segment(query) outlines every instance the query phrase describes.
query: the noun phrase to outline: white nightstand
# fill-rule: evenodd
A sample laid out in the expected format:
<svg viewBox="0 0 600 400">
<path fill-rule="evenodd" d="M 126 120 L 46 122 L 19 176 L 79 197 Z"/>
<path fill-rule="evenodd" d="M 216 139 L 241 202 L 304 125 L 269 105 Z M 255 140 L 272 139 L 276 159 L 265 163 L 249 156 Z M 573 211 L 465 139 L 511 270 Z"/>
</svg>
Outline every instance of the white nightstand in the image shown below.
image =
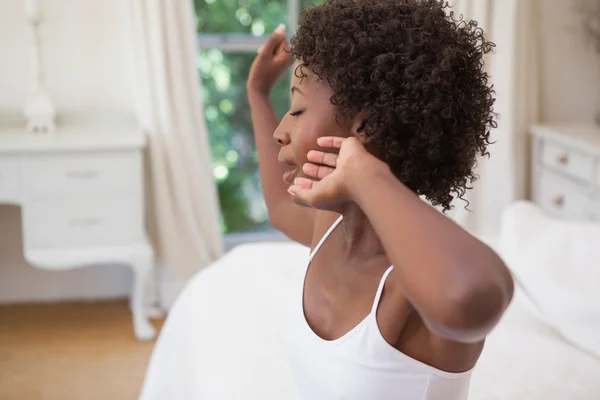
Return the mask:
<svg viewBox="0 0 600 400">
<path fill-rule="evenodd" d="M 533 166 L 532 170 L 533 200 L 544 210 L 555 217 L 576 220 L 600 221 L 600 128 L 595 126 L 555 125 L 557 126 L 534 126 L 531 130 L 533 137 Z"/>
<path fill-rule="evenodd" d="M 134 270 L 134 281 L 130 299 L 135 335 L 139 340 L 154 339 L 155 331 L 145 315 L 145 295 L 146 281 L 153 270 L 154 254 L 145 234 L 143 185 L 142 152 L 146 142 L 145 134 L 134 124 L 117 123 L 105 126 L 97 124 L 67 123 L 57 124 L 57 133 L 52 136 L 34 136 L 26 133 L 22 124 L 3 122 L 0 126 L 0 203 L 18 204 L 22 209 L 24 256 L 35 267 L 52 270 L 69 269 L 99 264 L 127 264 Z"/>
</svg>

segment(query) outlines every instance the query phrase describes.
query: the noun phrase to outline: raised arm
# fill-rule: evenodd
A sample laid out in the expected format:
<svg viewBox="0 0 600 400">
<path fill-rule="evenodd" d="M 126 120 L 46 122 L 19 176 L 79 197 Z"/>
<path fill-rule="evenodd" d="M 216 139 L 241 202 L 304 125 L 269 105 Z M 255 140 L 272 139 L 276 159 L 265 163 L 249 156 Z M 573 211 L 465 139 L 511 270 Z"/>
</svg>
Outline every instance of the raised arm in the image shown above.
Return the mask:
<svg viewBox="0 0 600 400">
<path fill-rule="evenodd" d="M 386 168 L 367 168 L 357 170 L 354 183 L 350 185 L 352 197 L 367 216 L 383 245 L 387 255 L 398 268 L 394 269 L 396 281 L 403 292 L 420 314 L 428 328 L 436 335 L 457 341 L 469 343 L 482 341 L 499 320 L 509 303 L 513 293 L 513 283 L 509 271 L 496 253 L 451 220 L 424 202 L 403 184 Z"/>
<path fill-rule="evenodd" d="M 259 169 L 262 187 L 271 223 L 277 229 L 292 239 L 307 246 L 311 245 L 313 233 L 315 214 L 315 210 L 294 205 L 291 201 L 287 191 L 287 187 L 282 178 L 287 167 L 278 162 L 279 145 L 273 140 L 273 135 L 278 125 L 278 121 L 269 97 L 272 88 L 291 66 L 293 61 L 290 55 L 286 50 L 285 30 L 281 27 L 273 33 L 259 52 L 252 66 L 247 84 L 249 102 L 250 106 L 255 139 L 259 157 Z"/>
<path fill-rule="evenodd" d="M 321 209 L 330 209 L 342 208 L 350 202 L 356 203 L 369 220 L 395 268 L 391 276 L 393 282 L 417 310 L 430 331 L 440 337 L 466 343 L 481 342 L 496 324 L 511 301 L 514 289 L 511 275 L 504 263 L 494 251 L 442 214 L 424 202 L 394 176 L 387 165 L 368 153 L 356 138 L 319 138 L 319 146 L 339 149 L 339 155 L 312 150 L 307 157 L 311 163 L 304 165 L 304 173 L 321 181 L 298 178 L 295 185 L 290 188 L 290 192 L 299 202 Z"/>
</svg>

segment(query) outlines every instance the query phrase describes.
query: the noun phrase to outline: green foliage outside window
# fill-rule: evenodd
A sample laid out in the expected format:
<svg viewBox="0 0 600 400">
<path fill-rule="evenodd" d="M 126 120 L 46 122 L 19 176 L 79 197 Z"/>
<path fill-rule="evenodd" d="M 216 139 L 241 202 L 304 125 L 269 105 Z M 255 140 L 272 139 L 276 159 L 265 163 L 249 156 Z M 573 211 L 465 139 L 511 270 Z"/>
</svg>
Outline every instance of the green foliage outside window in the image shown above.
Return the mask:
<svg viewBox="0 0 600 400">
<path fill-rule="evenodd" d="M 224 233 L 243 232 L 271 229 L 262 194 L 258 172 L 258 162 L 246 92 L 246 82 L 249 70 L 256 53 L 256 48 L 245 52 L 226 52 L 217 48 L 202 48 L 202 34 L 233 34 L 248 37 L 266 37 L 281 23 L 288 25 L 288 4 L 286 0 L 194 0 L 200 49 L 197 58 L 197 67 L 201 77 L 204 114 L 208 128 L 212 157 L 213 175 L 217 183 L 222 214 L 222 229 Z M 271 96 L 277 114 L 280 119 L 289 108 L 289 75 L 273 89 Z M 322 2 L 318 0 L 301 0 L 301 7 Z"/>
</svg>

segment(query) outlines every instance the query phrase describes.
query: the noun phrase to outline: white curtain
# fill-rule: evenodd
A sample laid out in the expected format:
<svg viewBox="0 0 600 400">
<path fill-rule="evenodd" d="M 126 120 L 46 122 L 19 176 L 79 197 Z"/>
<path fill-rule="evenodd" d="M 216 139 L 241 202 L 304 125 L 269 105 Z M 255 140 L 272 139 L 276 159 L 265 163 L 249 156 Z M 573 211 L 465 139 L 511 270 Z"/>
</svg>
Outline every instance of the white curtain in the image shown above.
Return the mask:
<svg viewBox="0 0 600 400">
<path fill-rule="evenodd" d="M 471 231 L 483 235 L 497 235 L 500 230 L 501 214 L 513 201 L 528 197 L 529 153 L 528 127 L 539 120 L 540 59 L 539 52 L 540 7 L 539 0 L 454 0 L 449 2 L 457 15 L 463 14 L 466 20 L 472 19 L 478 22 L 480 27 L 486 32 L 488 40 L 496 44 L 495 50 L 486 57 L 486 67 L 496 91 L 495 112 L 499 113 L 498 126 L 492 133 L 491 140 L 496 142 L 489 147 L 490 158 L 483 157 L 478 160 L 477 173 L 480 178 L 466 197 L 470 203 L 468 210 L 464 209 L 465 202 L 457 200 L 453 203 L 456 208 L 448 214 L 460 224 Z"/>
<path fill-rule="evenodd" d="M 199 76 L 195 67 L 196 56 L 194 11 L 191 0 L 129 0 L 133 39 L 134 57 L 139 79 L 138 91 L 139 117 L 149 136 L 146 175 L 148 217 L 151 235 L 160 261 L 158 273 L 159 300 L 164 309 L 168 309 L 179 292 L 193 274 L 219 257 L 223 250 L 216 186 L 212 177 L 208 135 L 203 113 Z"/>
</svg>

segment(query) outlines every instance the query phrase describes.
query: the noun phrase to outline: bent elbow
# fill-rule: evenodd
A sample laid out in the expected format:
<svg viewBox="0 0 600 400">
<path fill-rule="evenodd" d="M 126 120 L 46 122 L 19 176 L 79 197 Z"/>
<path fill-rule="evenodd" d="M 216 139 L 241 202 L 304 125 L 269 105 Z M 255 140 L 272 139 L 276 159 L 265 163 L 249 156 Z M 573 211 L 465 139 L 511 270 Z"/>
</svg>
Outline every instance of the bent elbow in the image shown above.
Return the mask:
<svg viewBox="0 0 600 400">
<path fill-rule="evenodd" d="M 512 290 L 502 285 L 495 285 L 490 287 L 475 290 L 467 295 L 457 303 L 456 309 L 456 317 L 451 323 L 449 327 L 462 336 L 462 341 L 479 341 L 484 339 L 497 324 L 512 300 Z"/>
<path fill-rule="evenodd" d="M 494 278 L 474 279 L 468 284 L 454 291 L 453 295 L 450 295 L 440 319 L 438 327 L 441 335 L 460 342 L 471 343 L 482 341 L 497 324 L 513 299 L 514 283 L 511 274 L 506 269 L 506 273 L 502 272 Z"/>
</svg>

